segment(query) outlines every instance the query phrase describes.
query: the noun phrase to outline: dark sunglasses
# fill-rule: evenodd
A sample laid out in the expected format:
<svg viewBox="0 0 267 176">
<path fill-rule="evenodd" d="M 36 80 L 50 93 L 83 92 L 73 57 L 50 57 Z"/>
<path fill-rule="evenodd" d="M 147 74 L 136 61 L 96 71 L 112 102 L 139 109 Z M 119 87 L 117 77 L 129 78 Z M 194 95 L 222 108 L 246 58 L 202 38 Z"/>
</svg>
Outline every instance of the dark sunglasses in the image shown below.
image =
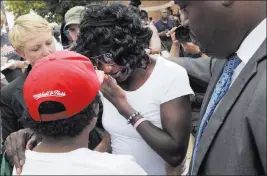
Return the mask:
<svg viewBox="0 0 267 176">
<path fill-rule="evenodd" d="M 95 61 L 97 65 L 100 63 L 105 65 L 112 66 L 116 64 L 114 61 L 111 53 L 107 53 L 103 54 L 96 56 L 90 58 Z"/>
</svg>

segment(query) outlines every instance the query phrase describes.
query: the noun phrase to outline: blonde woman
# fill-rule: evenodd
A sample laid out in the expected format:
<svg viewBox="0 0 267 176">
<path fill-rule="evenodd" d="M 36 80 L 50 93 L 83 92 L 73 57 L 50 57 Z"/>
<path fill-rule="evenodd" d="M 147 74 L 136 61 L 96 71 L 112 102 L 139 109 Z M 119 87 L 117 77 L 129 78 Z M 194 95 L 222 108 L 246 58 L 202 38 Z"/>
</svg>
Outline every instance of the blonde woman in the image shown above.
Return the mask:
<svg viewBox="0 0 267 176">
<path fill-rule="evenodd" d="M 38 15 L 34 14 L 27 14 L 19 17 L 15 20 L 14 25 L 9 34 L 9 39 L 14 48 L 18 55 L 20 55 L 29 65 L 25 64 L 26 69 L 24 73 L 18 78 L 5 87 L 1 91 L 2 97 L 0 102 L 0 106 L 2 122 L 2 136 L 4 141 L 9 134 L 23 128 L 18 121 L 24 111 L 25 105 L 23 94 L 23 85 L 28 74 L 32 67 L 38 59 L 40 59 L 56 50 L 51 26 L 45 19 Z"/>
</svg>

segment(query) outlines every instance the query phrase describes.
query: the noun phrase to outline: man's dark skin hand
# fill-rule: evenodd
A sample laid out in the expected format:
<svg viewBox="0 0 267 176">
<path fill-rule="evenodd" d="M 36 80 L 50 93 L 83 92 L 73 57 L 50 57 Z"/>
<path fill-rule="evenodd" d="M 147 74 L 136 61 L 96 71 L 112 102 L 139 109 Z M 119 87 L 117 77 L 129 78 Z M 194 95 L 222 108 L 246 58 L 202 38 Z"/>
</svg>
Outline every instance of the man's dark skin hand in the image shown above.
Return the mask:
<svg viewBox="0 0 267 176">
<path fill-rule="evenodd" d="M 25 150 L 31 150 L 41 141 L 41 137 L 37 136 L 34 132 L 29 129 L 23 129 L 16 132 L 10 134 L 7 138 L 4 144 L 7 158 L 12 165 L 14 164 L 17 170 L 17 174 L 20 174 L 22 170 L 22 166 L 24 165 L 25 161 Z"/>
</svg>

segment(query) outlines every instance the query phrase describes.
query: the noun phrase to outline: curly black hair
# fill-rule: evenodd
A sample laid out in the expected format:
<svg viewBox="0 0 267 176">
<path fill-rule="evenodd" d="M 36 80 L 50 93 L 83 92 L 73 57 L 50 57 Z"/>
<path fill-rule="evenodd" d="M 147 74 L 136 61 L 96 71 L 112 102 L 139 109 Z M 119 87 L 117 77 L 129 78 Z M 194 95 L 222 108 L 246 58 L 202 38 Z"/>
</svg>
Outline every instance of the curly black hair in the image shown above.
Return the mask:
<svg viewBox="0 0 267 176">
<path fill-rule="evenodd" d="M 119 65 L 124 66 L 128 65 L 131 69 L 140 68 L 146 68 L 149 62 L 149 56 L 145 52 L 145 48 L 148 48 L 150 40 L 152 36 L 152 31 L 148 28 L 143 27 L 141 21 L 140 14 L 140 10 L 132 5 L 128 7 L 122 4 L 115 3 L 108 5 L 91 5 L 86 7 L 84 14 L 83 19 L 80 24 L 80 31 L 76 46 L 72 50 L 84 55 L 89 58 L 102 54 L 107 53 L 111 53 L 115 62 Z M 110 24 L 111 20 L 113 23 L 109 25 L 102 23 L 108 21 Z M 92 60 L 93 64 L 95 62 Z"/>
<path fill-rule="evenodd" d="M 33 120 L 30 116 L 28 110 L 24 111 L 23 115 L 20 119 L 20 121 L 23 125 L 24 127 L 29 128 L 39 135 L 47 137 L 59 138 L 62 137 L 75 137 L 81 134 L 81 133 L 90 123 L 92 119 L 92 118 L 97 117 L 97 115 L 95 111 L 95 105 L 99 103 L 100 99 L 99 95 L 97 95 L 93 102 L 90 104 L 80 112 L 77 114 L 67 119 L 62 119 L 54 121 L 41 122 Z M 60 112 L 65 111 L 65 109 L 64 105 L 58 102 L 50 101 L 46 101 L 48 102 L 43 102 L 39 107 L 39 114 L 52 114 Z"/>
</svg>

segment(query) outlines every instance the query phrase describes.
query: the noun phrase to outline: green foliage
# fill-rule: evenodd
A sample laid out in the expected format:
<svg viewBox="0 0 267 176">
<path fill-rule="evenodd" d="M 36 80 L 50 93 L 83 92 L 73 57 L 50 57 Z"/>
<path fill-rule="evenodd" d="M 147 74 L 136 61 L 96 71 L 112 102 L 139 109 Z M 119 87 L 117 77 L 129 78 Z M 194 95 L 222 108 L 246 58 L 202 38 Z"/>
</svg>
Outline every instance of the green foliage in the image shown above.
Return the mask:
<svg viewBox="0 0 267 176">
<path fill-rule="evenodd" d="M 15 17 L 16 18 L 21 15 L 29 13 L 31 9 L 35 11 L 39 11 L 37 10 L 42 9 L 45 7 L 45 3 L 41 1 L 19 1 L 7 0 L 5 3 L 6 10 L 7 10 L 13 13 Z"/>
<path fill-rule="evenodd" d="M 34 1 L 22 0 L 18 1 L 10 0 L 6 0 L 5 5 L 6 9 L 14 14 L 15 18 L 28 13 L 32 10 L 49 21 L 49 22 L 53 22 L 60 23 L 63 21 L 65 13 L 71 8 L 75 6 L 83 6 L 94 3 L 101 3 L 106 2 L 108 1 L 100 0 L 71 0 L 73 1 L 67 0 L 50 0 Z"/>
</svg>

